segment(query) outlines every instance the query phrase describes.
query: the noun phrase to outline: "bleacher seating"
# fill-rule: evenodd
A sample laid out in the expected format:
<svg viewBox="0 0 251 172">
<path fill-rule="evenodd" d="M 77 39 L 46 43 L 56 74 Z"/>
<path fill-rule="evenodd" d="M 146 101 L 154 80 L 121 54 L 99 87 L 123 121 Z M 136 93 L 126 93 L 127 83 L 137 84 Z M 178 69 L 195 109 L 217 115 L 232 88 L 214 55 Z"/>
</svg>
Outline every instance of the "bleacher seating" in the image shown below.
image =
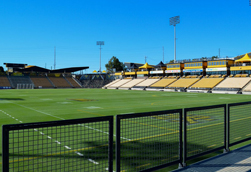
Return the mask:
<svg viewBox="0 0 251 172">
<path fill-rule="evenodd" d="M 11 86 L 14 88 L 17 88 L 17 85 L 20 84 L 32 85 L 33 83 L 30 78 L 29 76 L 9 76 Z"/>
<path fill-rule="evenodd" d="M 11 85 L 7 77 L 5 76 L 0 76 L 0 87 L 11 87 Z"/>
<path fill-rule="evenodd" d="M 251 78 L 238 78 L 232 77 L 234 78 L 227 78 L 217 86 L 215 87 L 218 88 L 243 88 L 251 79 Z"/>
<path fill-rule="evenodd" d="M 251 94 L 251 82 L 249 83 L 243 88 L 242 93 L 243 94 Z"/>
<path fill-rule="evenodd" d="M 77 84 L 77 80 L 76 82 L 72 77 L 65 77 L 68 81 L 69 82 L 70 82 L 73 87 L 77 88 L 81 88 L 80 84 L 78 82 Z"/>
<path fill-rule="evenodd" d="M 160 88 L 164 88 L 171 84 L 178 79 L 174 78 L 171 77 L 169 78 L 170 77 L 167 77 L 163 78 L 164 79 L 158 81 L 158 82 L 155 83 L 150 86 L 150 87 L 154 88 L 152 87 Z"/>
<path fill-rule="evenodd" d="M 41 86 L 43 88 L 54 88 L 54 87 L 49 81 L 47 78 L 48 77 L 42 77 L 42 76 L 40 77 L 36 76 L 32 76 L 30 77 L 32 81 L 34 84 L 35 88 L 37 88 Z"/>
<path fill-rule="evenodd" d="M 56 86 L 54 87 L 61 88 L 66 88 L 73 87 L 64 79 L 66 78 L 60 77 L 49 77 L 49 80 Z"/>
<path fill-rule="evenodd" d="M 235 94 L 239 92 L 245 85 L 247 85 L 248 82 L 250 82 L 251 78 L 247 77 L 229 77 L 227 78 L 214 88 L 212 92 L 215 93 L 224 93 Z"/>
<path fill-rule="evenodd" d="M 146 79 L 134 79 L 129 82 L 125 84 L 118 88 L 121 89 L 127 89 L 131 88 L 136 85 L 144 81 Z"/>
<path fill-rule="evenodd" d="M 190 88 L 199 88 L 199 89 L 203 88 L 207 88 L 212 89 L 214 87 L 224 79 L 225 78 L 212 78 L 208 77 L 210 78 L 203 78 L 191 86 Z"/>
<path fill-rule="evenodd" d="M 155 83 L 156 82 L 160 80 L 161 79 L 147 79 L 142 82 L 136 85 L 138 87 L 148 87 Z"/>
<path fill-rule="evenodd" d="M 170 88 L 187 88 L 189 87 L 199 80 L 199 78 L 182 78 L 178 80 L 168 86 Z"/>
<path fill-rule="evenodd" d="M 128 82 L 132 81 L 130 80 L 132 79 L 123 79 L 107 87 L 107 89 L 118 89 L 116 88 L 120 87 Z"/>
<path fill-rule="evenodd" d="M 110 82 L 102 87 L 104 89 L 112 85 L 121 80 L 122 79 L 117 79 L 115 80 L 111 82 Z"/>
<path fill-rule="evenodd" d="M 153 84 L 160 80 L 160 78 L 163 78 L 161 77 L 149 77 L 149 78 L 138 84 L 132 87 L 131 90 L 144 90 L 149 87 Z"/>
</svg>

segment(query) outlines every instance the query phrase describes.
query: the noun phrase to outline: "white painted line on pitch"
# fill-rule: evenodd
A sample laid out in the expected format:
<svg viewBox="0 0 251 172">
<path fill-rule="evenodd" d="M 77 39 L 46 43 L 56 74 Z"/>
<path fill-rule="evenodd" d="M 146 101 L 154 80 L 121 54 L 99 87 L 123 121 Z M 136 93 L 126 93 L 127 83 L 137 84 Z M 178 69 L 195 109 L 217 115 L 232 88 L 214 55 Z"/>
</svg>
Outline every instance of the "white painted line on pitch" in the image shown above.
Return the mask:
<svg viewBox="0 0 251 172">
<path fill-rule="evenodd" d="M 53 138 L 49 136 L 44 134 L 43 132 L 39 132 L 42 136 L 43 135 L 47 136 L 48 139 L 52 139 Z M 95 164 L 99 164 L 99 163 L 91 159 L 88 159 L 89 161 Z M 79 152 L 77 150 L 75 153 L 80 156 L 82 156 L 84 155 Z M 72 148 L 66 145 L 64 147 L 69 150 L 72 149 Z M 0 109 L 1 112 L 9 116 L 11 116 L 5 112 L 1 110 Z M 55 140 L 56 143 L 61 144 L 59 141 Z M 38 130 L 39 129 L 35 129 L 33 130 L 38 132 Z M 14 119 L 15 119 L 15 117 L 11 117 Z M 21 121 L 20 121 L 21 123 L 23 122 Z"/>
<path fill-rule="evenodd" d="M 84 108 L 91 109 L 103 109 L 101 107 L 91 106 L 90 107 L 86 107 Z"/>
<path fill-rule="evenodd" d="M 87 159 L 92 163 L 98 165 L 96 164 L 100 164 L 92 159 Z M 36 110 L 28 107 L 23 106 L 23 107 L 34 110 L 41 113 L 46 114 L 48 114 L 40 111 L 38 111 Z M 79 152 L 76 151 L 75 153 L 80 156 L 85 156 Z M 100 130 L 89 127 L 90 128 L 94 130 L 99 131 L 104 133 L 108 133 L 106 132 L 104 132 Z M 64 148 L 65 146 L 65 148 L 70 150 L 72 148 L 70 147 L 65 145 Z M 11 116 L 5 112 L 1 110 L 0 111 L 3 112 L 5 114 Z M 60 142 L 56 140 L 55 142 L 59 144 L 61 144 Z M 45 135 L 43 132 L 40 132 L 40 134 Z M 50 136 L 47 136 L 47 138 L 52 139 Z M 55 116 L 53 117 L 59 118 L 61 117 L 57 117 Z M 33 130 L 37 131 L 39 130 L 35 129 Z M 54 115 L 50 115 L 48 116 L 52 116 Z M 64 120 L 66 119 L 60 118 Z M 12 117 L 13 119 L 15 118 L 13 117 Z M 21 121 L 20 121 L 21 123 L 23 122 Z M 22 106 L 21 104 L 20 106 Z"/>
<path fill-rule="evenodd" d="M 127 113 L 119 113 L 122 114 L 132 114 L 136 112 L 129 112 Z"/>
<path fill-rule="evenodd" d="M 66 119 L 56 116 L 52 115 L 48 113 L 37 110 L 23 105 L 18 104 L 11 102 L 14 104 L 25 108 L 41 113 L 49 116 L 53 116 L 52 117 L 64 120 Z"/>
<path fill-rule="evenodd" d="M 63 146 L 67 149 L 71 149 L 71 148 L 67 146 Z"/>
<path fill-rule="evenodd" d="M 39 99 L 45 101 L 51 100 L 53 99 Z"/>
<path fill-rule="evenodd" d="M 99 163 L 91 159 L 88 159 L 89 161 L 95 164 L 99 164 Z"/>
<path fill-rule="evenodd" d="M 66 120 L 64 118 L 58 117 L 45 112 L 40 111 L 26 106 L 17 104 L 12 102 L 14 104 L 28 109 L 33 110 L 40 113 L 50 116 L 63 120 Z M 90 127 L 82 124 L 78 124 L 85 127 L 86 127 L 90 129 L 92 129 L 96 131 L 103 132 L 101 133 L 110 134 L 107 132 L 105 132 L 101 130 Z M 122 137 L 120 138 L 127 140 L 131 140 L 123 137 Z M 114 135 L 115 137 L 117 136 L 115 135 Z M 92 107 L 94 107 L 93 105 Z M 99 106 L 98 108 L 100 108 Z"/>
<path fill-rule="evenodd" d="M 107 171 L 109 171 L 109 168 L 104 169 Z M 115 172 L 117 171 L 112 171 Z"/>
<path fill-rule="evenodd" d="M 60 144 L 62 143 L 56 140 L 55 142 L 59 144 Z"/>
<path fill-rule="evenodd" d="M 85 156 L 79 152 L 74 152 L 80 156 Z"/>
<path fill-rule="evenodd" d="M 229 99 L 231 98 L 223 97 L 219 97 L 219 99 Z"/>
<path fill-rule="evenodd" d="M 58 102 L 56 103 L 63 104 L 72 104 L 72 102 Z"/>
</svg>

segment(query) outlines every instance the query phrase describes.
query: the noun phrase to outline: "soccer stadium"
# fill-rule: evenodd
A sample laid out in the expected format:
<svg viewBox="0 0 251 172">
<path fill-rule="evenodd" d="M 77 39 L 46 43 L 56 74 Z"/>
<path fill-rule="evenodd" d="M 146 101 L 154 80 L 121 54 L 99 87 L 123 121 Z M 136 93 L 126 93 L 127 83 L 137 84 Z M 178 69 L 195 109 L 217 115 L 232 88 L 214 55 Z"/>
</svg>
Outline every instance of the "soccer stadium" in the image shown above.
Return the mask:
<svg viewBox="0 0 251 172">
<path fill-rule="evenodd" d="M 170 171 L 187 166 L 201 160 L 221 154 L 249 144 L 251 139 L 250 122 L 251 101 L 250 97 L 251 91 L 251 53 L 247 53 L 233 58 L 208 58 L 188 60 L 179 60 L 165 64 L 161 62 L 155 65 L 124 62 L 126 70 L 113 73 L 95 72 L 88 74 L 74 74 L 74 72 L 88 69 L 88 66 L 57 69 L 51 70 L 33 65 L 14 63 L 3 63 L 7 69 L 0 72 L 0 87 L 1 95 L 0 99 L 1 129 L 1 157 L 0 170 L 5 171 L 101 171 L 121 171 L 125 172 L 148 171 Z"/>
</svg>

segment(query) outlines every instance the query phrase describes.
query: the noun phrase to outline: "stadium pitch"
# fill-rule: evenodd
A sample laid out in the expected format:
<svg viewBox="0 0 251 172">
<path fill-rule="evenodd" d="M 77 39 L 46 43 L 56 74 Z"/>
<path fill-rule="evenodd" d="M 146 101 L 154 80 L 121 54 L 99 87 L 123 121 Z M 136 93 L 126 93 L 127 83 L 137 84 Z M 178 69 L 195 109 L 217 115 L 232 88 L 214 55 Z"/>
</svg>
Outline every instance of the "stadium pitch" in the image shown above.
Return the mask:
<svg viewBox="0 0 251 172">
<path fill-rule="evenodd" d="M 209 94 L 199 93 L 167 92 L 145 91 L 115 90 L 93 89 L 35 89 L 31 90 L 1 90 L 0 99 L 0 121 L 1 125 L 8 124 L 39 122 L 61 120 L 82 118 L 106 116 L 124 114 L 156 111 L 176 109 L 192 107 L 207 106 L 212 105 L 233 103 L 250 101 L 251 97 L 247 95 Z M 195 116 L 189 116 L 187 121 L 191 124 L 201 123 L 199 127 L 214 125 L 217 123 L 217 119 L 209 115 L 206 115 L 199 118 Z M 156 116 L 154 120 L 163 120 L 167 122 L 171 120 L 176 120 L 174 116 Z M 150 137 L 147 135 L 143 135 L 142 138 L 136 138 L 132 135 L 130 139 L 137 141 Z M 152 137 L 152 143 L 156 137 Z M 0 164 L 0 170 L 2 170 L 2 164 Z M 166 130 L 165 132 L 175 132 Z M 98 157 L 94 157 L 94 159 L 99 159 Z M 163 128 L 165 126 L 157 126 Z M 2 151 L 2 144 L 0 147 Z M 0 162 L 3 161 L 1 157 Z M 100 161 L 104 161 L 101 158 Z"/>
</svg>

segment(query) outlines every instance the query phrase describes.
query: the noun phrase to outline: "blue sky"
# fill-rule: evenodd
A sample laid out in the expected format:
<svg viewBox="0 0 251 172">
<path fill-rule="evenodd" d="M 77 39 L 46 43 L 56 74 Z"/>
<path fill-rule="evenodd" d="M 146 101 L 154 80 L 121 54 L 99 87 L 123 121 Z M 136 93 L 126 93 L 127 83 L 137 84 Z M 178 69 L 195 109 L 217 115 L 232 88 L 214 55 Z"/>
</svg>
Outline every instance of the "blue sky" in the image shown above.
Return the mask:
<svg viewBox="0 0 251 172">
<path fill-rule="evenodd" d="M 56 68 L 60 68 L 82 66 L 89 66 L 88 73 L 99 69 L 99 46 L 96 45 L 96 41 L 105 41 L 105 45 L 102 48 L 102 56 L 101 67 L 103 71 L 106 64 L 112 56 L 116 56 L 121 62 L 127 62 L 144 63 L 147 55 L 147 62 L 151 64 L 158 64 L 163 58 L 163 45 L 164 47 L 164 62 L 168 62 L 174 58 L 174 27 L 169 25 L 169 17 L 180 15 L 180 24 L 176 25 L 177 49 L 177 60 L 210 57 L 219 54 L 219 47 L 221 57 L 232 57 L 249 52 L 251 52 L 251 6 L 249 6 L 249 0 L 209 0 L 125 0 L 98 0 L 94 1 L 88 0 L 18 0 L 0 0 L 0 66 L 5 62 L 10 63 L 24 63 L 49 68 L 54 67 L 54 46 L 56 46 Z"/>
</svg>

